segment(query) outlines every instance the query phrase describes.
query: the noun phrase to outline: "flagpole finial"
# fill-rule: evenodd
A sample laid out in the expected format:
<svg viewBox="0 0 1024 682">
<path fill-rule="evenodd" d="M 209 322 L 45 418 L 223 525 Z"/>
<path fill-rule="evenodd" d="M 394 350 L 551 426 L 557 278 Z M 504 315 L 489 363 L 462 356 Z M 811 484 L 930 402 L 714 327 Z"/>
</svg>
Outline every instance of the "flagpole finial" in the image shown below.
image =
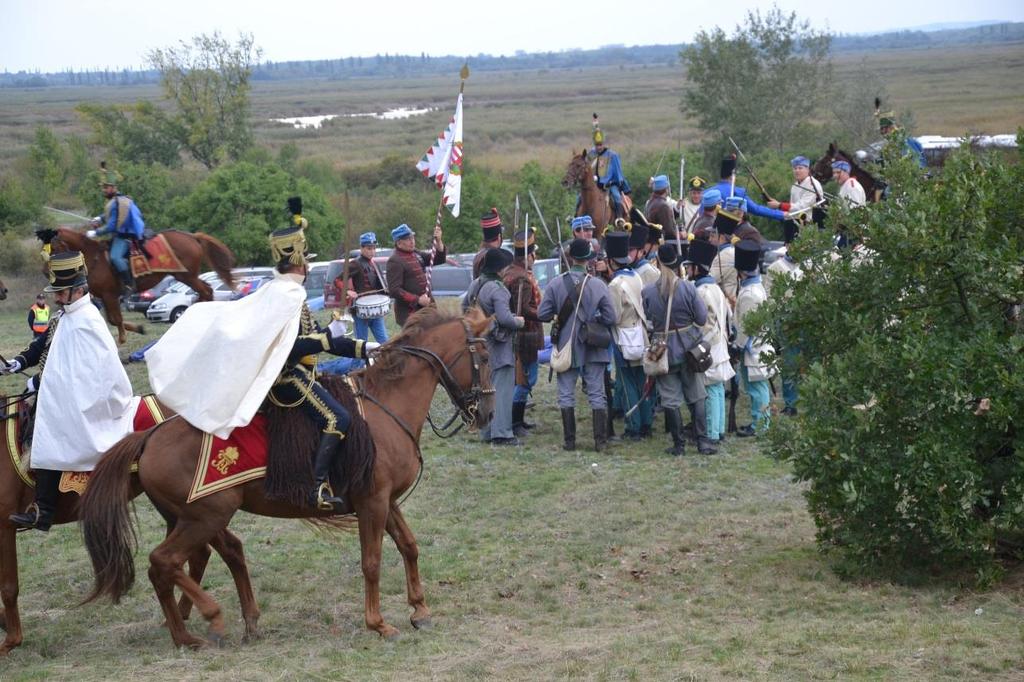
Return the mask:
<svg viewBox="0 0 1024 682">
<path fill-rule="evenodd" d="M 468 62 L 465 62 L 460 71 L 460 79 L 465 80 L 469 78 L 470 72 L 468 65 Z"/>
</svg>

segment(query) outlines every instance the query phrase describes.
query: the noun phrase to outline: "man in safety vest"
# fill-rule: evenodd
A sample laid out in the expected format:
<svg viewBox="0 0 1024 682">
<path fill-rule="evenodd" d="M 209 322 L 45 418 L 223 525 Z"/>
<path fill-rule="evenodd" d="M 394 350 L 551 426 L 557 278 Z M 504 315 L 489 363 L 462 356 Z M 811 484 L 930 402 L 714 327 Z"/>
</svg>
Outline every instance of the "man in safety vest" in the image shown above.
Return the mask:
<svg viewBox="0 0 1024 682">
<path fill-rule="evenodd" d="M 39 293 L 34 304 L 30 308 L 28 314 L 28 324 L 33 334 L 35 339 L 45 336 L 49 328 L 51 311 L 47 304 L 45 294 Z"/>
</svg>

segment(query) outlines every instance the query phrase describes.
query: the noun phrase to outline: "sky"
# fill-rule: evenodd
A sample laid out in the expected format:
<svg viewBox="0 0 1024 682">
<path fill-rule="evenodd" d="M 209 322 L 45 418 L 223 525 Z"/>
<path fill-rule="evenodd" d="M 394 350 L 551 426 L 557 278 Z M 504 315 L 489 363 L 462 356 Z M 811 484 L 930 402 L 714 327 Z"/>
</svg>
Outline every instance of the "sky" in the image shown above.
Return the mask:
<svg viewBox="0 0 1024 682">
<path fill-rule="evenodd" d="M 689 43 L 697 32 L 719 26 L 729 32 L 752 10 L 769 10 L 773 3 L 748 0 L 647 0 L 636 4 L 598 0 L 519 0 L 463 2 L 459 0 L 381 0 L 355 3 L 348 0 L 301 0 L 293 3 L 247 0 L 0 0 L 0 72 L 143 68 L 150 49 L 173 46 L 196 35 L 218 31 L 232 40 L 241 32 L 252 33 L 265 61 L 311 60 L 382 54 L 470 55 L 587 49 L 613 44 L 640 45 Z M 1024 3 L 1020 0 L 932 0 L 928 3 L 902 0 L 777 0 L 775 4 L 820 28 L 839 33 L 872 33 L 936 23 L 992 20 L 1024 21 Z"/>
</svg>

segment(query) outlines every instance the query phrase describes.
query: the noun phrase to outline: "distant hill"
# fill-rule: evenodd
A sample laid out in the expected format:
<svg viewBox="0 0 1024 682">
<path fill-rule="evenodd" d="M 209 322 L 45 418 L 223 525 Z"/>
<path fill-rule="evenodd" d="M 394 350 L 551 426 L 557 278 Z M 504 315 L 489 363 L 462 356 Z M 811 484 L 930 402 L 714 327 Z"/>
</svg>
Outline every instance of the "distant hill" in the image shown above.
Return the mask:
<svg viewBox="0 0 1024 682">
<path fill-rule="evenodd" d="M 343 79 L 367 77 L 403 77 L 457 71 L 467 57 L 461 56 L 393 55 L 385 54 L 372 57 L 350 57 L 334 59 L 261 63 L 254 69 L 253 81 L 268 81 L 304 79 Z M 676 64 L 683 44 L 674 45 L 609 46 L 588 50 L 571 50 L 516 54 L 512 56 L 472 55 L 467 58 L 475 71 L 522 71 Z M 970 44 L 994 44 L 1024 42 L 1024 23 L 979 23 L 972 25 L 928 31 L 924 27 L 870 35 L 837 34 L 833 38 L 832 52 L 869 52 L 875 50 L 936 48 Z M 38 73 L 24 72 L 0 74 L 0 87 L 92 86 L 97 85 L 128 86 L 158 82 L 156 71 L 124 69 L 120 70 L 68 71 L 56 73 Z"/>
</svg>

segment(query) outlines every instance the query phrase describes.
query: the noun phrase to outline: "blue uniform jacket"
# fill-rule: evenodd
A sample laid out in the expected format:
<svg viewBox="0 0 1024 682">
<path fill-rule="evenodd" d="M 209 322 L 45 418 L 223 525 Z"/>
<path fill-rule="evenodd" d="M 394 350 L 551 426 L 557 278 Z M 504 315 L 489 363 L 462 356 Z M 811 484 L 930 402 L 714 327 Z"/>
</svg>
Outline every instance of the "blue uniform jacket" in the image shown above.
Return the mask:
<svg viewBox="0 0 1024 682">
<path fill-rule="evenodd" d="M 623 173 L 620 158 L 617 153 L 606 147 L 599 157 L 595 148 L 591 148 L 589 155 L 591 162 L 597 161 L 596 173 L 598 185 L 605 189 L 610 186 L 617 186 L 624 193 L 631 193 L 631 188 Z"/>
<path fill-rule="evenodd" d="M 142 239 L 144 233 L 145 225 L 141 212 L 133 200 L 123 195 L 118 195 L 108 203 L 109 218 L 106 226 L 96 231 L 98 235 L 116 232 L 119 236 Z M 128 214 L 118 227 L 119 217 L 119 211 L 127 207 Z"/>
<path fill-rule="evenodd" d="M 785 219 L 783 211 L 777 209 L 773 209 L 760 205 L 749 196 L 745 188 L 738 185 L 734 189 L 734 195 L 745 198 L 747 203 L 747 212 L 751 214 L 779 221 L 783 221 Z M 721 193 L 723 201 L 730 196 L 730 180 L 721 180 L 715 186 Z"/>
</svg>

